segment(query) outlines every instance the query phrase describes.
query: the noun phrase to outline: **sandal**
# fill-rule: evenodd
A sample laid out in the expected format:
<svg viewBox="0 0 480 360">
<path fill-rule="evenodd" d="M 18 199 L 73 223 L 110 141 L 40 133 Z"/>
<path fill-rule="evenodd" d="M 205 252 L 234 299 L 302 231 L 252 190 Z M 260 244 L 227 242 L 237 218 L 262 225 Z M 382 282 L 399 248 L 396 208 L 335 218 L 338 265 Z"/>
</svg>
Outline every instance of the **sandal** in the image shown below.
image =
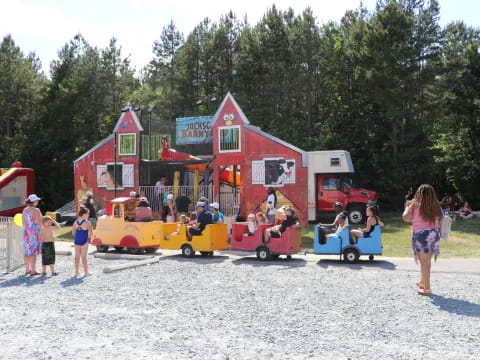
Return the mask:
<svg viewBox="0 0 480 360">
<path fill-rule="evenodd" d="M 36 272 L 32 272 L 31 271 L 30 276 L 34 276 L 41 275 L 41 274 L 35 271 Z"/>
<path fill-rule="evenodd" d="M 431 289 L 429 289 L 419 288 L 417 292 L 419 295 L 426 296 L 431 296 L 432 294 Z"/>
<path fill-rule="evenodd" d="M 421 289 L 425 289 L 425 288 L 424 284 L 420 281 L 416 283 L 416 286 Z"/>
</svg>

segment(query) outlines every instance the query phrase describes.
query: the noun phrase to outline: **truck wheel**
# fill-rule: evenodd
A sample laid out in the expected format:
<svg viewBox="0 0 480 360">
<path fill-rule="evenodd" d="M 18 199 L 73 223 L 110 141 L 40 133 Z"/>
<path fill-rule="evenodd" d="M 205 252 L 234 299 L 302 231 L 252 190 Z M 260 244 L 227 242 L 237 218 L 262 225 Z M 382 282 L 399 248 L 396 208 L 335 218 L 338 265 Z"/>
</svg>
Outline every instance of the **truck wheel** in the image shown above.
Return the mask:
<svg viewBox="0 0 480 360">
<path fill-rule="evenodd" d="M 269 248 L 265 246 L 264 246 L 257 248 L 257 258 L 261 261 L 266 261 L 270 260 L 271 256 L 271 254 Z"/>
<path fill-rule="evenodd" d="M 343 253 L 344 261 L 347 263 L 352 264 L 357 262 L 359 258 L 359 254 L 357 250 L 352 248 L 347 248 Z"/>
<path fill-rule="evenodd" d="M 365 212 L 363 208 L 359 206 L 352 206 L 348 212 L 349 222 L 349 223 L 354 224 L 359 224 L 364 223 L 365 219 Z"/>
<path fill-rule="evenodd" d="M 183 244 L 181 251 L 182 249 L 182 256 L 187 257 L 193 257 L 195 254 L 195 252 L 191 246 L 192 245 L 186 244 L 184 246 Z"/>
<path fill-rule="evenodd" d="M 127 251 L 131 254 L 135 255 L 139 255 L 143 253 L 144 249 L 140 248 L 127 248 Z"/>
<path fill-rule="evenodd" d="M 156 252 L 159 248 L 160 247 L 147 247 L 149 248 L 145 248 L 145 252 L 151 254 Z"/>
<path fill-rule="evenodd" d="M 109 246 L 101 245 L 100 245 L 96 247 L 98 252 L 102 252 L 103 253 L 108 252 Z"/>
</svg>

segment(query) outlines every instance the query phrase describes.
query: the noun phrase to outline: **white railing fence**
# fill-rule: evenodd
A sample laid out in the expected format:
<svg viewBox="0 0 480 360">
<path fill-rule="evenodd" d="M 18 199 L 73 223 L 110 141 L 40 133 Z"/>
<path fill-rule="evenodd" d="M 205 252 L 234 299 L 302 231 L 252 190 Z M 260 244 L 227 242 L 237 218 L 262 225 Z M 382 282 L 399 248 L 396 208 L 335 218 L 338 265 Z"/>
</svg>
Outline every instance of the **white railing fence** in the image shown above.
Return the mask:
<svg viewBox="0 0 480 360">
<path fill-rule="evenodd" d="M 164 201 L 169 193 L 174 194 L 174 199 L 179 196 L 183 191 L 187 197 L 189 197 L 193 205 L 202 196 L 208 197 L 209 201 L 213 201 L 213 188 L 212 184 L 207 186 L 198 186 L 198 193 L 196 197 L 194 195 L 194 186 L 167 186 L 160 188 L 153 186 L 140 186 L 140 192 L 141 196 L 145 196 L 147 198 L 154 213 L 161 213 L 163 206 Z"/>
<path fill-rule="evenodd" d="M 209 202 L 215 201 L 219 202 L 221 212 L 226 216 L 236 217 L 238 214 L 240 206 L 240 188 L 236 188 L 225 184 L 221 184 L 218 199 L 214 198 L 212 185 L 199 186 L 197 196 L 194 196 L 194 186 L 167 186 L 160 188 L 153 186 L 140 186 L 140 194 L 148 199 L 153 212 L 156 213 L 161 213 L 162 211 L 164 201 L 169 193 L 174 193 L 174 198 L 184 192 L 187 197 L 189 197 L 194 206 L 200 197 L 204 196 L 208 198 Z"/>
<path fill-rule="evenodd" d="M 23 264 L 23 229 L 13 224 L 13 218 L 9 217 L 0 217 L 0 273 L 6 273 L 14 270 Z"/>
</svg>

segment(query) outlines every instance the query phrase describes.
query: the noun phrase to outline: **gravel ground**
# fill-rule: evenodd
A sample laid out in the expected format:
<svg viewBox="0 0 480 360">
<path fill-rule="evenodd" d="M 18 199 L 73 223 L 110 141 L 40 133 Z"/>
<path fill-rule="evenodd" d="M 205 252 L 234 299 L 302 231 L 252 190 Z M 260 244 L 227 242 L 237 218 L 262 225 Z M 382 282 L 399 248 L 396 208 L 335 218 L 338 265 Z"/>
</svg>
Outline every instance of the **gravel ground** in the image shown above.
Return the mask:
<svg viewBox="0 0 480 360">
<path fill-rule="evenodd" d="M 388 262 L 377 262 L 378 266 L 368 267 L 347 266 L 333 261 L 308 261 L 302 256 L 262 264 L 251 257 L 246 258 L 225 255 L 206 258 L 183 259 L 177 255 L 167 255 L 156 264 L 109 274 L 101 273 L 105 266 L 123 263 L 127 260 L 102 260 L 89 257 L 93 275 L 86 278 L 71 278 L 73 258 L 66 256 L 57 256 L 58 277 L 28 278 L 21 275 L 21 268 L 12 274 L 0 276 L 0 359 L 310 359 L 478 359 L 480 355 L 480 274 L 434 273 L 432 286 L 436 294 L 431 298 L 419 297 L 414 291 L 418 272 L 392 270 Z"/>
</svg>

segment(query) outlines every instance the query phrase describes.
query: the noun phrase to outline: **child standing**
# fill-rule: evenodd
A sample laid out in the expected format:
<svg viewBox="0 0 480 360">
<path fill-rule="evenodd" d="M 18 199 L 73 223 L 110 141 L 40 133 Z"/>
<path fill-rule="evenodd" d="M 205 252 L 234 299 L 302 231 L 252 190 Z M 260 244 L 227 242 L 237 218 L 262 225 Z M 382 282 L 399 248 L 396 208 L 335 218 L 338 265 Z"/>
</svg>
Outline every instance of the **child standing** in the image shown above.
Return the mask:
<svg viewBox="0 0 480 360">
<path fill-rule="evenodd" d="M 75 275 L 78 276 L 79 275 L 79 271 L 80 259 L 84 270 L 84 276 L 91 275 L 88 271 L 87 257 L 88 247 L 88 242 L 92 235 L 92 225 L 88 220 L 89 214 L 89 210 L 83 207 L 81 207 L 78 214 L 78 217 L 75 221 L 72 228 L 72 233 L 74 237 L 75 251 Z"/>
<path fill-rule="evenodd" d="M 46 271 L 47 264 L 50 267 L 51 275 L 55 276 L 59 274 L 55 270 L 55 244 L 54 246 L 55 236 L 53 231 L 59 229 L 60 225 L 54 220 L 49 216 L 42 216 L 42 227 L 39 234 L 40 239 L 42 243 L 42 275 L 44 276 L 47 274 Z"/>
</svg>

